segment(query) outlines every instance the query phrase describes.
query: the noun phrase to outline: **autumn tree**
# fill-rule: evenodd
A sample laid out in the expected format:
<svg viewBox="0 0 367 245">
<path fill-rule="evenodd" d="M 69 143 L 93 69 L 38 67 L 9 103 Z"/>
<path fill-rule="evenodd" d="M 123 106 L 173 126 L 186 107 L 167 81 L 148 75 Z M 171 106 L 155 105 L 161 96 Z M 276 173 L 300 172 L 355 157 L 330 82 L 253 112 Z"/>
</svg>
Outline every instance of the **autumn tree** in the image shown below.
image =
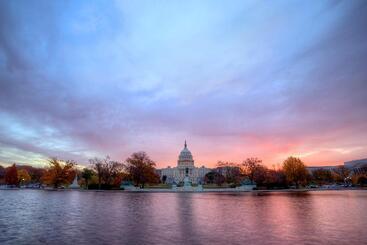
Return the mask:
<svg viewBox="0 0 367 245">
<path fill-rule="evenodd" d="M 29 182 L 35 183 L 39 183 L 37 184 L 41 185 L 41 179 L 44 173 L 45 173 L 45 169 L 43 168 L 39 168 L 28 165 L 21 165 L 23 166 L 18 166 L 18 169 L 23 169 L 27 171 L 31 178 L 31 181 Z"/>
<path fill-rule="evenodd" d="M 335 173 L 334 177 L 335 181 L 340 182 L 345 182 L 347 178 L 348 178 L 350 174 L 350 170 L 348 169 L 344 166 L 338 166 L 335 170 L 334 168 L 334 173 Z"/>
<path fill-rule="evenodd" d="M 5 172 L 6 172 L 4 167 L 0 165 L 0 183 L 1 185 L 4 181 L 5 176 Z"/>
<path fill-rule="evenodd" d="M 261 164 L 262 162 L 263 161 L 257 158 L 247 158 L 242 164 L 242 170 L 245 176 L 247 176 L 251 182 L 255 182 L 255 177 L 257 173 L 257 172 L 262 171 L 262 166 Z"/>
<path fill-rule="evenodd" d="M 102 183 L 108 185 L 113 185 L 115 177 L 116 179 L 122 171 L 123 169 L 123 164 L 119 162 L 115 161 L 112 161 L 108 155 L 106 158 L 102 159 L 97 158 L 91 159 L 89 160 L 92 167 L 96 172 L 98 177 L 98 189 L 102 189 L 101 188 Z"/>
<path fill-rule="evenodd" d="M 313 179 L 317 184 L 321 185 L 327 183 L 333 182 L 334 179 L 331 171 L 327 169 L 323 169 L 321 168 L 313 171 L 312 174 Z"/>
<path fill-rule="evenodd" d="M 65 185 L 69 184 L 74 175 L 75 174 L 73 169 L 75 165 L 75 162 L 71 161 L 62 162 L 56 158 L 52 158 L 48 160 L 48 162 L 49 166 L 42 177 L 42 181 L 46 184 L 51 185 L 55 188 L 59 188 L 61 185 Z"/>
<path fill-rule="evenodd" d="M 283 169 L 286 176 L 288 182 L 296 184 L 296 188 L 298 188 L 300 184 L 306 182 L 308 176 L 308 172 L 304 164 L 299 158 L 293 157 L 292 156 L 288 158 L 283 162 Z"/>
<path fill-rule="evenodd" d="M 267 180 L 268 176 L 268 169 L 264 166 L 259 164 L 255 169 L 253 173 L 253 181 L 259 186 L 264 186 Z"/>
<path fill-rule="evenodd" d="M 28 171 L 24 169 L 21 169 L 17 170 L 17 175 L 19 183 L 19 185 L 26 183 L 29 183 L 31 181 L 31 177 L 28 172 Z"/>
<path fill-rule="evenodd" d="M 129 175 L 129 174 L 123 171 L 121 172 L 120 172 L 115 176 L 112 184 L 114 188 L 120 188 L 120 186 L 122 182 L 123 181 L 128 180 L 126 181 L 130 180 Z"/>
<path fill-rule="evenodd" d="M 217 166 L 216 171 L 224 176 L 225 180 L 225 182 L 230 183 L 237 185 L 241 182 L 243 176 L 242 175 L 240 167 L 238 164 L 230 162 L 226 162 L 220 161 L 217 164 Z"/>
<path fill-rule="evenodd" d="M 285 175 L 283 170 L 279 169 L 278 170 L 272 169 L 268 169 L 266 176 L 265 184 L 268 188 L 272 188 L 276 187 L 279 188 L 283 188 L 287 186 L 286 176 Z"/>
<path fill-rule="evenodd" d="M 144 187 L 146 183 L 157 183 L 159 180 L 159 176 L 156 174 L 155 169 L 155 162 L 150 159 L 148 155 L 144 152 L 136 152 L 131 155 L 126 161 L 126 171 L 130 176 L 130 177 L 134 183 L 138 186 Z"/>
<path fill-rule="evenodd" d="M 94 175 L 94 171 L 90 169 L 86 168 L 84 168 L 82 172 L 82 177 L 85 181 L 86 187 L 86 189 L 88 189 L 88 185 L 90 180 L 91 180 L 93 175 Z"/>
<path fill-rule="evenodd" d="M 106 159 L 104 166 L 104 170 L 103 172 L 102 179 L 106 185 L 114 185 L 115 179 L 116 179 L 120 176 L 119 175 L 123 170 L 123 164 L 117 161 L 113 161 L 108 158 L 109 159 Z"/>
<path fill-rule="evenodd" d="M 18 186 L 19 182 L 18 183 L 18 178 L 17 169 L 15 164 L 13 164 L 13 165 L 7 168 L 5 174 L 5 183 L 8 185 L 14 186 Z"/>
<path fill-rule="evenodd" d="M 37 183 L 39 187 L 41 187 L 42 181 L 42 177 L 44 174 L 46 170 L 43 168 L 32 168 L 34 169 L 30 172 L 29 173 L 31 177 L 31 180 L 33 183 Z"/>
</svg>

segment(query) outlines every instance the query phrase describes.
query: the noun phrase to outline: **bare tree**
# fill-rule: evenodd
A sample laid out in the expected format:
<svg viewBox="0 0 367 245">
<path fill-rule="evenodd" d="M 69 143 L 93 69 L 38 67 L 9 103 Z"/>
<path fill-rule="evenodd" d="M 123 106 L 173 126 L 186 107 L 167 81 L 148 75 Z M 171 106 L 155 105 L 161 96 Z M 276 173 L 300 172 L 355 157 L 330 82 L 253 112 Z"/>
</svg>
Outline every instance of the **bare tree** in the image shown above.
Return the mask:
<svg viewBox="0 0 367 245">
<path fill-rule="evenodd" d="M 103 159 L 95 158 L 91 159 L 89 159 L 90 164 L 91 164 L 93 169 L 96 171 L 98 179 L 98 189 L 101 189 L 102 178 L 103 172 Z"/>
<path fill-rule="evenodd" d="M 109 156 L 107 156 L 103 159 L 95 158 L 94 159 L 90 159 L 89 161 L 93 168 L 96 172 L 98 177 L 98 188 L 101 189 L 101 184 L 103 183 L 107 185 L 111 185 L 114 179 L 115 178 L 116 178 L 118 174 L 122 172 L 123 168 L 123 164 L 119 162 L 115 161 L 112 161 Z"/>
<path fill-rule="evenodd" d="M 241 172 L 240 166 L 237 163 L 229 162 L 218 161 L 216 171 L 224 176 L 227 183 L 231 183 L 236 185 L 240 183 L 243 176 Z"/>
<path fill-rule="evenodd" d="M 255 176 L 258 170 L 262 170 L 262 166 L 261 164 L 262 162 L 263 161 L 257 158 L 247 158 L 242 164 L 242 170 L 245 175 L 249 178 L 251 182 L 254 182 L 255 180 Z"/>
</svg>

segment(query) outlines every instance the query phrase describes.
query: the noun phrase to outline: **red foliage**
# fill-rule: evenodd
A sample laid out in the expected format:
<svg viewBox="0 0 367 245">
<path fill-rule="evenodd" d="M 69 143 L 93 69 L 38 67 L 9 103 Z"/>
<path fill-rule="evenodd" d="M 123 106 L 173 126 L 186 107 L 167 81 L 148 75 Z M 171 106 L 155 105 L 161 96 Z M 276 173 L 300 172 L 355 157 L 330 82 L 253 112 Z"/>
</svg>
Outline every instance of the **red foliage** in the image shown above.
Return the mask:
<svg viewBox="0 0 367 245">
<path fill-rule="evenodd" d="M 12 166 L 7 168 L 6 170 L 5 177 L 5 183 L 9 185 L 17 185 L 19 184 L 18 179 L 17 169 L 14 163 Z"/>
</svg>

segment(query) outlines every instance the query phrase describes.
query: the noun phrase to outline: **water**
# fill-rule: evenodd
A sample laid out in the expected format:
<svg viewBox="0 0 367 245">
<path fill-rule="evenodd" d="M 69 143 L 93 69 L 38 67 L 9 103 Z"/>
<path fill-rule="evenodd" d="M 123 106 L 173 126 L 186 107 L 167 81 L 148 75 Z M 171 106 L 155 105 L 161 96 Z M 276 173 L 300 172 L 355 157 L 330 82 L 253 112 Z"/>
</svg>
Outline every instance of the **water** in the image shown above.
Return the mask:
<svg viewBox="0 0 367 245">
<path fill-rule="evenodd" d="M 20 190 L 16 191 L 0 190 L 0 244 L 321 244 L 367 244 L 367 191 L 328 191 L 293 194 L 277 193 L 258 196 L 251 194 L 193 193 L 136 193 L 102 192 L 56 191 Z"/>
</svg>

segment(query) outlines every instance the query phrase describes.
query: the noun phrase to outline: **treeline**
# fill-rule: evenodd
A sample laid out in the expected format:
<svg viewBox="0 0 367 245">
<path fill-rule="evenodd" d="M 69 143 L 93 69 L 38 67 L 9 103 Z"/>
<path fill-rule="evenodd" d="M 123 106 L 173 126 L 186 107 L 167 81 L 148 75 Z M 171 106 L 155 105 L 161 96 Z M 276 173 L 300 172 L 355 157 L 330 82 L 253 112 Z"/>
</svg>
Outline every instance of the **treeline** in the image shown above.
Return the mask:
<svg viewBox="0 0 367 245">
<path fill-rule="evenodd" d="M 226 185 L 230 187 L 234 187 L 243 184 L 256 184 L 258 188 L 272 189 L 277 188 L 287 188 L 291 187 L 296 188 L 309 186 L 310 187 L 315 187 L 332 184 L 367 186 L 367 165 L 361 169 L 359 173 L 352 172 L 343 166 L 339 166 L 333 170 L 319 168 L 313 171 L 308 171 L 304 163 L 299 158 L 289 157 L 283 163 L 281 167 L 271 169 L 262 164 L 261 160 L 257 158 L 249 158 L 242 162 L 243 163 L 218 162 L 217 167 L 210 172 L 206 174 L 204 182 L 207 184 L 214 184 L 220 186 Z"/>
<path fill-rule="evenodd" d="M 142 188 L 148 184 L 153 185 L 160 183 L 160 178 L 155 168 L 156 164 L 145 152 L 135 152 L 123 162 L 113 161 L 110 157 L 100 158 L 94 158 L 89 160 L 89 166 L 82 169 L 78 169 L 74 161 L 64 161 L 54 158 L 48 159 L 48 167 L 44 168 L 38 168 L 30 166 L 20 165 L 16 166 L 15 164 L 6 168 L 0 166 L 0 184 L 6 184 L 10 186 L 18 187 L 24 185 L 40 188 L 46 186 L 57 188 L 61 188 L 66 187 L 71 184 L 76 175 L 78 174 L 79 184 L 86 189 L 119 189 L 123 181 L 131 183 Z M 234 187 L 245 184 L 256 184 L 258 188 L 274 189 L 275 188 L 296 188 L 308 186 L 318 186 L 330 184 L 367 185 L 367 166 L 361 168 L 358 173 L 351 172 L 342 165 L 333 170 L 323 169 L 317 169 L 311 172 L 307 170 L 306 166 L 299 158 L 289 157 L 283 163 L 281 167 L 271 169 L 262 164 L 261 160 L 257 158 L 249 158 L 241 163 L 218 162 L 216 168 L 206 174 L 202 184 L 219 186 Z M 164 176 L 162 182 L 166 182 Z"/>
<path fill-rule="evenodd" d="M 17 187 L 24 185 L 35 187 L 49 186 L 55 188 L 61 188 L 66 187 L 71 184 L 77 174 L 79 178 L 79 184 L 88 189 L 119 189 L 122 181 L 129 181 L 143 188 L 147 183 L 151 184 L 155 184 L 159 183 L 159 176 L 157 175 L 155 167 L 156 165 L 145 152 L 135 152 L 123 162 L 113 161 L 108 156 L 105 158 L 94 158 L 89 160 L 90 165 L 79 171 L 75 162 L 70 160 L 66 161 L 62 161 L 56 158 L 52 158 L 48 160 L 48 167 L 44 168 L 37 168 L 30 166 L 13 165 L 7 168 L 0 166 L 0 184 L 6 184 L 10 186 Z"/>
</svg>

